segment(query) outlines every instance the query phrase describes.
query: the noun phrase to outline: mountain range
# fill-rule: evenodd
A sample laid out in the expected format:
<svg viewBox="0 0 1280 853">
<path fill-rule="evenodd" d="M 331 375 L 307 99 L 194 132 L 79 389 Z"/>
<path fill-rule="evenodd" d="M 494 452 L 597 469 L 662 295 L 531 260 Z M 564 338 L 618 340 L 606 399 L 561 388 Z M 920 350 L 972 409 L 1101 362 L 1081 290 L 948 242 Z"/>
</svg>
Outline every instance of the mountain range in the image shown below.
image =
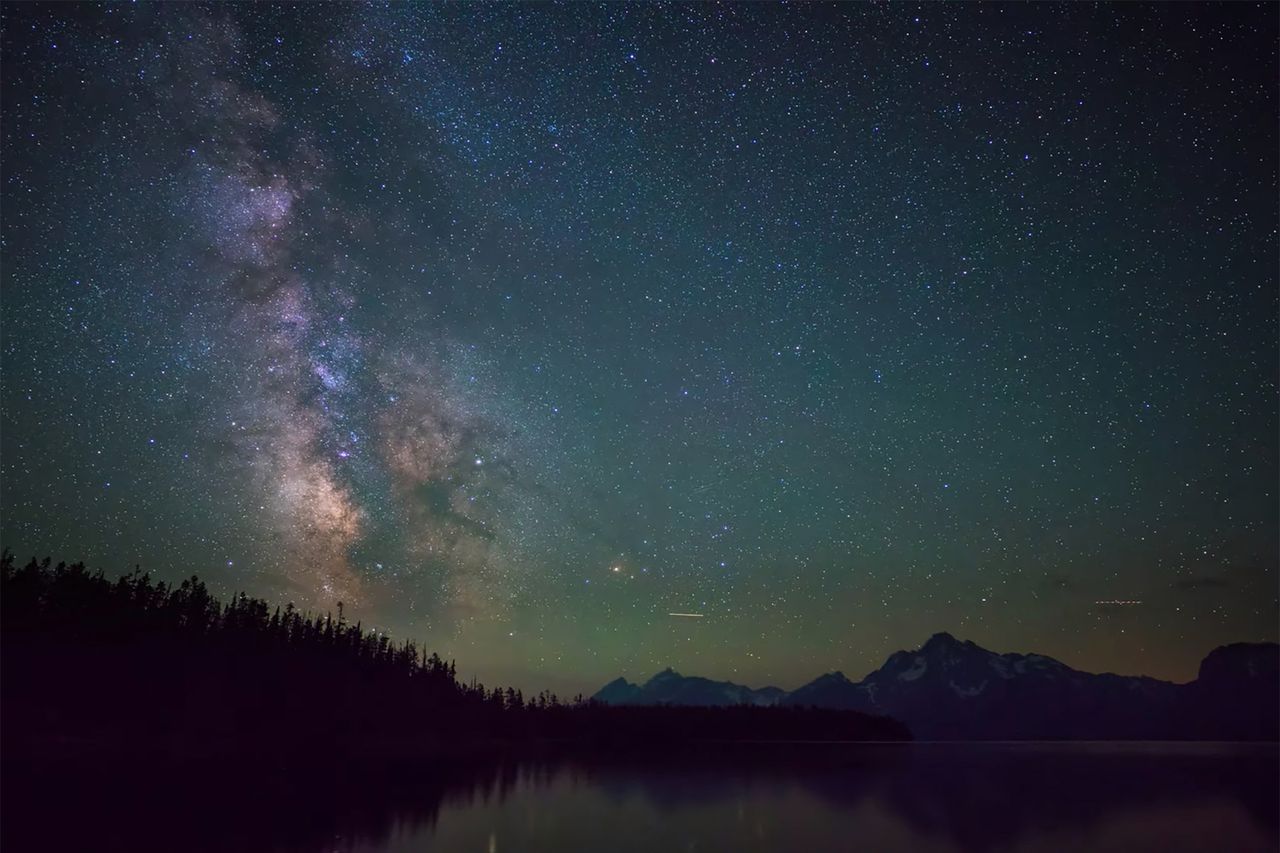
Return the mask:
<svg viewBox="0 0 1280 853">
<path fill-rule="evenodd" d="M 1147 677 L 1086 673 L 1043 655 L 992 652 L 946 633 L 937 633 L 916 650 L 895 652 L 881 667 L 857 682 L 838 671 L 826 674 L 790 692 L 774 687 L 752 688 L 730 682 L 683 676 L 668 668 L 640 685 L 619 678 L 602 687 L 592 698 L 606 704 L 713 706 L 745 704 L 808 706 L 854 710 L 893 717 L 907 724 L 918 739 L 1102 739 L 1183 739 L 1280 740 L 1280 645 L 1273 643 L 1239 643 L 1217 648 L 1202 661 L 1197 680 L 1182 685 Z"/>
</svg>

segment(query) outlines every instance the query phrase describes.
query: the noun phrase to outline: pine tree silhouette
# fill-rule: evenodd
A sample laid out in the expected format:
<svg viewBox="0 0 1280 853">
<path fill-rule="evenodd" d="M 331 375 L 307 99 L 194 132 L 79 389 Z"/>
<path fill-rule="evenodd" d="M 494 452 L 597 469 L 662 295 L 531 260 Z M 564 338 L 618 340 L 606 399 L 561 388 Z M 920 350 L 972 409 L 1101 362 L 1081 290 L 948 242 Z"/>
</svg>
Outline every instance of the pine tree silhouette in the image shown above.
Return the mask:
<svg viewBox="0 0 1280 853">
<path fill-rule="evenodd" d="M 848 712 L 790 708 L 647 708 L 606 706 L 578 695 L 567 705 L 549 690 L 526 702 L 521 690 L 458 681 L 456 663 L 346 621 L 344 604 L 337 605 L 337 618 L 298 610 L 292 602 L 276 608 L 240 592 L 221 605 L 195 574 L 175 586 L 155 581 L 139 567 L 113 582 L 83 565 L 32 560 L 20 569 L 7 549 L 0 557 L 0 645 L 5 748 L 36 750 L 43 744 L 70 739 L 128 750 L 158 743 L 197 753 L 311 752 L 322 742 L 348 756 L 366 752 L 376 743 L 395 742 L 404 755 L 465 749 L 470 745 L 542 739 L 644 749 L 696 739 L 905 739 L 910 734 L 895 721 Z"/>
</svg>

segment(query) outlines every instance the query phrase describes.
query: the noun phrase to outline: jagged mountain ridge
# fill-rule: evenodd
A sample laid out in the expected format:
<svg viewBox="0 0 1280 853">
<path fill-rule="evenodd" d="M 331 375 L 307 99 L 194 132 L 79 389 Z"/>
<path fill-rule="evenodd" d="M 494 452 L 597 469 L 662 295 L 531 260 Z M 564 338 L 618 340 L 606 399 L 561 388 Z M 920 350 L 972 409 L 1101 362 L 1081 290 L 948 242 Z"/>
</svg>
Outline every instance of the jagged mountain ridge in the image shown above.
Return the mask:
<svg viewBox="0 0 1280 853">
<path fill-rule="evenodd" d="M 789 693 L 773 686 L 759 689 L 702 678 L 686 678 L 668 668 L 640 686 L 618 678 L 595 695 L 600 701 L 623 704 L 710 704 L 799 705 L 846 709 L 894 717 L 906 723 L 919 739 L 1278 739 L 1280 733 L 1280 647 L 1273 643 L 1239 644 L 1217 648 L 1203 660 L 1197 681 L 1182 685 L 1147 677 L 1083 672 L 1044 655 L 994 652 L 939 632 L 917 650 L 896 652 L 879 668 L 856 683 L 839 672 L 825 674 Z"/>
<path fill-rule="evenodd" d="M 699 705 L 716 706 L 746 704 L 755 705 L 778 705 L 786 695 L 786 691 L 776 687 L 752 688 L 726 681 L 717 681 L 700 677 L 686 677 L 669 668 L 655 675 L 642 685 L 630 683 L 623 678 L 615 679 L 595 694 L 592 698 L 611 704 L 652 705 Z"/>
</svg>

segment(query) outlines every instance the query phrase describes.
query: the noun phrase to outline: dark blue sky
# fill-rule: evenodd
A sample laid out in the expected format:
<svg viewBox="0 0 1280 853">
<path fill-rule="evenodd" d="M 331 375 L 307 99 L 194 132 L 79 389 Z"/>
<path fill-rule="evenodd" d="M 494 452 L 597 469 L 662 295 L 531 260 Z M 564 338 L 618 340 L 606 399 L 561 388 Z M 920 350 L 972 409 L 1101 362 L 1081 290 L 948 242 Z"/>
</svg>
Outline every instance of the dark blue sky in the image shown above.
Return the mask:
<svg viewBox="0 0 1280 853">
<path fill-rule="evenodd" d="M 486 680 L 571 690 L 663 668 L 789 687 L 831 668 L 859 674 L 942 629 L 999 650 L 1042 651 L 1077 666 L 1186 679 L 1213 644 L 1277 637 L 1277 17 L 1274 5 L 642 6 L 92 6 L 11 4 L 3 10 L 3 344 L 0 525 L 5 546 L 122 571 L 137 563 L 167 579 L 198 573 L 217 589 L 330 608 L 426 643 Z"/>
</svg>

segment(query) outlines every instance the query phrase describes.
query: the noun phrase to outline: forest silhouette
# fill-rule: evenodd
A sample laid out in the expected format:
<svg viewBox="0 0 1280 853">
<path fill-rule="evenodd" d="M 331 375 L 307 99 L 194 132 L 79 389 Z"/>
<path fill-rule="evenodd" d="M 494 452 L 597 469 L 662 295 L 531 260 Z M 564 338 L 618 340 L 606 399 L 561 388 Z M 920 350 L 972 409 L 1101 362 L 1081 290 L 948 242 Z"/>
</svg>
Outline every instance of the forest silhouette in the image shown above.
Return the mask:
<svg viewBox="0 0 1280 853">
<path fill-rule="evenodd" d="M 83 566 L 32 561 L 19 568 L 7 551 L 0 560 L 0 699 L 6 820 L 0 826 L 0 849 L 269 850 L 345 849 L 430 834 L 442 814 L 483 802 L 499 802 L 519 790 L 550 790 L 567 778 L 623 803 L 639 798 L 660 810 L 688 802 L 737 809 L 744 791 L 767 785 L 843 811 L 881 807 L 919 831 L 962 840 L 965 850 L 1000 849 L 1022 838 L 1119 815 L 1198 803 L 1206 794 L 1241 807 L 1274 834 L 1274 755 L 1239 750 L 1225 763 L 1195 745 L 1146 763 L 1124 749 L 1096 743 L 1079 752 L 1043 746 L 1027 753 L 1005 744 L 977 754 L 961 744 L 903 749 L 893 744 L 795 743 L 910 739 L 908 729 L 894 720 L 854 712 L 794 707 L 613 706 L 459 682 L 454 663 L 331 614 L 310 614 L 241 595 L 221 603 L 197 577 L 169 585 L 137 571 L 114 580 Z M 1001 803 L 1002 820 L 990 821 L 991 803 Z"/>
<path fill-rule="evenodd" d="M 84 565 L 32 560 L 21 568 L 6 550 L 0 579 L 5 753 L 9 758 L 110 755 L 200 758 L 228 754 L 314 755 L 321 752 L 350 760 L 413 761 L 423 757 L 466 756 L 515 744 L 552 744 L 565 748 L 653 749 L 698 741 L 841 740 L 908 740 L 911 733 L 898 721 L 850 711 L 742 706 L 726 708 L 615 707 L 577 697 L 568 702 L 547 691 L 526 698 L 520 690 L 459 681 L 455 663 L 345 620 L 342 613 L 313 614 L 239 594 L 223 604 L 197 576 L 172 586 L 137 570 L 114 581 Z"/>
</svg>

